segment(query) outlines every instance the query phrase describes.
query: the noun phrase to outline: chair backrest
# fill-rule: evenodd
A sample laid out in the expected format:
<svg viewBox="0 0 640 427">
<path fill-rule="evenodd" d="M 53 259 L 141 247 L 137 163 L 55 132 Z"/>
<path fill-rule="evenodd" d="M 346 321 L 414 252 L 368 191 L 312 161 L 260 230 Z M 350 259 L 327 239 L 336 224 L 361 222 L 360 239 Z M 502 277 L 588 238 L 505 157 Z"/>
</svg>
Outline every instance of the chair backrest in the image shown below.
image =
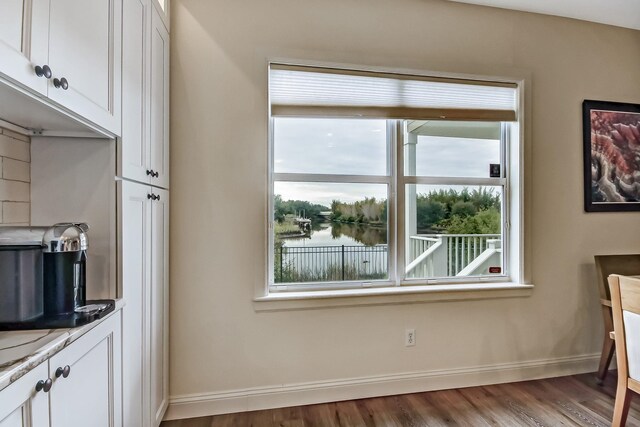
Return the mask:
<svg viewBox="0 0 640 427">
<path fill-rule="evenodd" d="M 616 347 L 618 358 L 618 375 L 624 375 L 640 382 L 640 278 L 632 278 L 615 274 L 610 276 L 608 280 L 610 285 Z"/>
<path fill-rule="evenodd" d="M 606 300 L 611 300 L 611 298 L 607 279 L 611 274 L 615 274 L 625 276 L 629 276 L 640 275 L 640 254 L 629 254 L 625 255 L 598 255 L 594 256 L 599 284 L 600 298 Z"/>
</svg>

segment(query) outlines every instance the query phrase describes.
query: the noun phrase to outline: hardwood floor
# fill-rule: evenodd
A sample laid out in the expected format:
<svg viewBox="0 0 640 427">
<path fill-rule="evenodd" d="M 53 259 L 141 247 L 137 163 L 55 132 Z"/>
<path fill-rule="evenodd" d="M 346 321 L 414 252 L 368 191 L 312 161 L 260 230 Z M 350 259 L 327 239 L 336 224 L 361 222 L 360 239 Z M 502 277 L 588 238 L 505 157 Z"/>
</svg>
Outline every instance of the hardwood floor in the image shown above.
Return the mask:
<svg viewBox="0 0 640 427">
<path fill-rule="evenodd" d="M 610 426 L 615 396 L 616 376 L 612 371 L 603 386 L 596 385 L 595 373 L 533 381 L 393 396 L 241 413 L 163 422 L 160 427 L 228 427 L 243 426 L 321 427 L 440 426 L 538 426 Z M 626 426 L 640 426 L 640 397 L 634 397 Z"/>
</svg>

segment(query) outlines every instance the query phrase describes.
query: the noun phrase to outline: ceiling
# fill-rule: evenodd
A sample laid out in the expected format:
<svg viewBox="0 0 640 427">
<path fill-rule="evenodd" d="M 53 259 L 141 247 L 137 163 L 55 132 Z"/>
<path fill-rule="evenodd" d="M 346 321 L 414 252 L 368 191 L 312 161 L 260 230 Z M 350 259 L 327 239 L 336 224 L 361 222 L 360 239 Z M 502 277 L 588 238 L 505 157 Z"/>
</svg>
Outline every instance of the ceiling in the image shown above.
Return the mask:
<svg viewBox="0 0 640 427">
<path fill-rule="evenodd" d="M 538 13 L 560 16 L 640 30 L 640 0 L 450 0 L 458 2 Z"/>
</svg>

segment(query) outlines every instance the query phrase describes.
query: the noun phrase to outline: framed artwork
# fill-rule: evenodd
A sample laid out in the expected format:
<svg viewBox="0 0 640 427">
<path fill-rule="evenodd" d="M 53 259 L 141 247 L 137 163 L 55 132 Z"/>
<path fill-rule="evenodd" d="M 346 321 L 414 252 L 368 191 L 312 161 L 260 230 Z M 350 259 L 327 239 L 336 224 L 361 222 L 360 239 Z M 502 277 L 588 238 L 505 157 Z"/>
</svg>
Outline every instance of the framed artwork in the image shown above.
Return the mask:
<svg viewBox="0 0 640 427">
<path fill-rule="evenodd" d="M 583 105 L 584 176 L 584 190 L 585 212 L 640 211 L 640 104 L 584 100 Z"/>
</svg>

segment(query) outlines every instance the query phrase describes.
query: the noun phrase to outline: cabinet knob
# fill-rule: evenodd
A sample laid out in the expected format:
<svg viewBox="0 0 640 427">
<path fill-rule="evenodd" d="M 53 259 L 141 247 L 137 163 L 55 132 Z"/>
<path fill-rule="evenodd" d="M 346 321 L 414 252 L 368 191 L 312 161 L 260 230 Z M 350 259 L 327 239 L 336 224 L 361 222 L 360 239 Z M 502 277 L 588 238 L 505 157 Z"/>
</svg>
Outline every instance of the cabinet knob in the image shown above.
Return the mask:
<svg viewBox="0 0 640 427">
<path fill-rule="evenodd" d="M 156 200 L 160 200 L 160 195 L 156 195 Z"/>
<path fill-rule="evenodd" d="M 69 365 L 64 366 L 66 367 L 58 367 L 56 370 L 55 374 L 56 378 L 59 378 L 61 375 L 63 378 L 67 378 L 69 376 L 70 372 L 71 369 Z"/>
<path fill-rule="evenodd" d="M 34 68 L 35 72 L 38 77 L 44 77 L 47 79 L 51 78 L 52 74 L 52 72 L 49 66 L 47 65 L 39 66 L 41 65 L 36 65 Z"/>
<path fill-rule="evenodd" d="M 154 174 L 153 170 L 148 169 L 147 171 L 146 169 L 146 175 L 149 176 L 153 176 Z"/>
<path fill-rule="evenodd" d="M 68 82 L 66 78 L 62 77 L 61 79 L 55 78 L 53 80 L 53 84 L 55 88 L 62 88 L 63 90 L 67 90 L 69 86 Z"/>
<path fill-rule="evenodd" d="M 154 195 L 152 194 L 147 194 L 147 198 L 150 199 L 154 199 Z"/>
<path fill-rule="evenodd" d="M 46 380 L 39 380 L 36 385 L 35 388 L 36 392 L 44 391 L 45 393 L 49 392 L 52 386 L 52 382 L 51 378 L 47 378 Z"/>
<path fill-rule="evenodd" d="M 152 176 L 157 178 L 159 176 L 159 172 L 155 171 L 151 171 L 153 172 Z"/>
</svg>

